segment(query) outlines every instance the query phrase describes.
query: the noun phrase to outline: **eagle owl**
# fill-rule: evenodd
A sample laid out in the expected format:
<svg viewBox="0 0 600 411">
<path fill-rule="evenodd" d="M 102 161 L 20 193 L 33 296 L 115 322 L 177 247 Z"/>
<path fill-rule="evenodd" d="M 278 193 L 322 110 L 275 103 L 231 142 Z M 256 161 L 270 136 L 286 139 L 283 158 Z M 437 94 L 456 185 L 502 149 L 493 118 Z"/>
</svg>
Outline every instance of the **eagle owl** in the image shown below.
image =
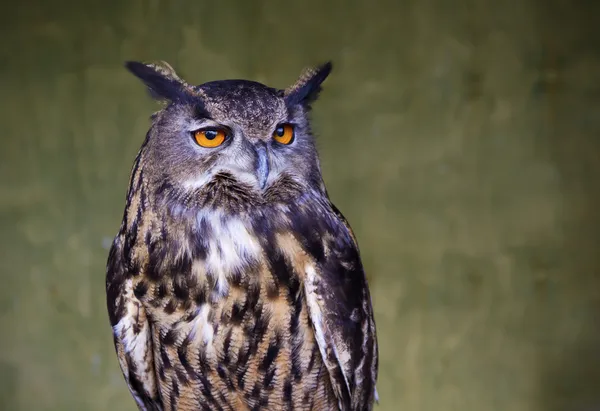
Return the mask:
<svg viewBox="0 0 600 411">
<path fill-rule="evenodd" d="M 119 363 L 128 387 L 140 410 L 371 410 L 377 398 L 378 349 L 371 298 L 354 234 L 345 218 L 331 202 L 326 191 L 309 122 L 310 109 L 332 67 L 330 63 L 305 71 L 293 85 L 281 90 L 248 80 L 211 81 L 195 87 L 186 82 L 166 63 L 127 62 L 126 67 L 144 83 L 154 97 L 164 103 L 163 108 L 152 116 L 152 124 L 133 164 L 122 222 L 108 257 L 106 283 L 107 306 Z"/>
</svg>

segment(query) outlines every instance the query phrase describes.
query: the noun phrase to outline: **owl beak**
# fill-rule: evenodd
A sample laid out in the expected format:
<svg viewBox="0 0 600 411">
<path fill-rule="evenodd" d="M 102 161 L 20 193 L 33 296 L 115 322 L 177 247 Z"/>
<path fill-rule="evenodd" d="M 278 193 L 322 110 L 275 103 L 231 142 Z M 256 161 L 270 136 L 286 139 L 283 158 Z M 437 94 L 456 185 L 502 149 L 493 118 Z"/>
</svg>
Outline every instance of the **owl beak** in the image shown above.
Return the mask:
<svg viewBox="0 0 600 411">
<path fill-rule="evenodd" d="M 255 149 L 256 153 L 256 175 L 261 189 L 265 188 L 269 173 L 269 169 L 268 154 L 266 146 L 262 143 L 257 145 Z"/>
</svg>

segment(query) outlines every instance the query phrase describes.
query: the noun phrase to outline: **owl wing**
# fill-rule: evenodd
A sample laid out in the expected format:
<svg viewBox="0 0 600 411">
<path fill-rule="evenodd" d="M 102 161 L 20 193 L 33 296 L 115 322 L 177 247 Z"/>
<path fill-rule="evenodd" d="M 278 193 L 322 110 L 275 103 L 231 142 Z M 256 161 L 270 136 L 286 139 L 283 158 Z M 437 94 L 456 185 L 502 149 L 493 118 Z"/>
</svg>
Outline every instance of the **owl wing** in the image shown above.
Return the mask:
<svg viewBox="0 0 600 411">
<path fill-rule="evenodd" d="M 107 298 L 107 307 L 112 328 L 115 347 L 122 372 L 130 390 L 140 410 L 145 411 L 163 411 L 158 391 L 154 370 L 154 362 L 152 344 L 152 330 L 144 308 L 140 301 L 134 296 L 132 275 L 125 262 L 123 252 L 123 237 L 119 236 L 115 240 L 110 251 L 107 266 L 106 286 Z"/>
<path fill-rule="evenodd" d="M 323 219 L 322 223 L 311 222 L 320 226 L 315 229 L 320 233 L 322 249 L 313 241 L 313 250 L 317 250 L 313 256 L 315 263 L 306 265 L 304 285 L 309 314 L 320 351 L 326 367 L 329 372 L 333 388 L 341 410 L 370 410 L 377 397 L 375 385 L 377 377 L 378 359 L 378 350 L 372 304 L 370 294 L 360 258 L 357 243 L 348 222 L 334 205 L 330 204 L 331 213 Z"/>
</svg>

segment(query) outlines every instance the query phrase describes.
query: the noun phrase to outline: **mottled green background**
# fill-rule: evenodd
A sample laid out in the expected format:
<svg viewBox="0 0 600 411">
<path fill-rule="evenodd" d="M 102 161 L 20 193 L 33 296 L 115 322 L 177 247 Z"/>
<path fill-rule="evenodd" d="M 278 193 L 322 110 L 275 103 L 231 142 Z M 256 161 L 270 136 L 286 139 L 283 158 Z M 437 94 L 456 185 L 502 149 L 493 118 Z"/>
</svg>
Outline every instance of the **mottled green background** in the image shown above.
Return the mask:
<svg viewBox="0 0 600 411">
<path fill-rule="evenodd" d="M 591 411 L 600 410 L 600 184 L 600 5 L 598 1 L 535 0 L 271 1 L 36 1 L 0 5 L 0 227 L 0 410 L 135 410 L 115 358 L 104 302 L 104 269 L 108 244 L 119 226 L 130 167 L 156 107 L 139 81 L 121 67 L 125 59 L 166 59 L 193 83 L 240 76 L 283 87 L 293 81 L 303 67 L 331 59 L 336 65 L 314 113 L 325 177 L 332 197 L 356 229 L 371 281 L 380 340 L 380 410 L 435 411 Z"/>
</svg>

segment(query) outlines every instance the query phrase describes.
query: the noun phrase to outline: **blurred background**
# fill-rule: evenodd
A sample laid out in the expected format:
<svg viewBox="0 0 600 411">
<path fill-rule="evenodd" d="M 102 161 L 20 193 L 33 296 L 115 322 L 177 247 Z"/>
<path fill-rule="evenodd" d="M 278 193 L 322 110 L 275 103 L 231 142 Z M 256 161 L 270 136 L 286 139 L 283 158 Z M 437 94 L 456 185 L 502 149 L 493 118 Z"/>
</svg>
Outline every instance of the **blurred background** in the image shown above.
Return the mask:
<svg viewBox="0 0 600 411">
<path fill-rule="evenodd" d="M 158 105 L 150 100 L 141 82 L 122 68 L 125 60 L 166 60 L 193 84 L 222 78 L 247 78 L 283 88 L 294 81 L 304 67 L 331 59 L 335 65 L 313 114 L 325 177 L 332 199 L 349 219 L 358 236 L 373 295 L 380 342 L 379 410 L 591 411 L 600 409 L 600 89 L 600 3 L 596 1 L 537 0 L 269 1 L 28 1 L 3 3 L 0 12 L 0 130 L 0 409 L 9 411 L 136 410 L 116 361 L 105 305 L 104 282 L 107 249 L 120 224 L 131 164 Z"/>
</svg>

